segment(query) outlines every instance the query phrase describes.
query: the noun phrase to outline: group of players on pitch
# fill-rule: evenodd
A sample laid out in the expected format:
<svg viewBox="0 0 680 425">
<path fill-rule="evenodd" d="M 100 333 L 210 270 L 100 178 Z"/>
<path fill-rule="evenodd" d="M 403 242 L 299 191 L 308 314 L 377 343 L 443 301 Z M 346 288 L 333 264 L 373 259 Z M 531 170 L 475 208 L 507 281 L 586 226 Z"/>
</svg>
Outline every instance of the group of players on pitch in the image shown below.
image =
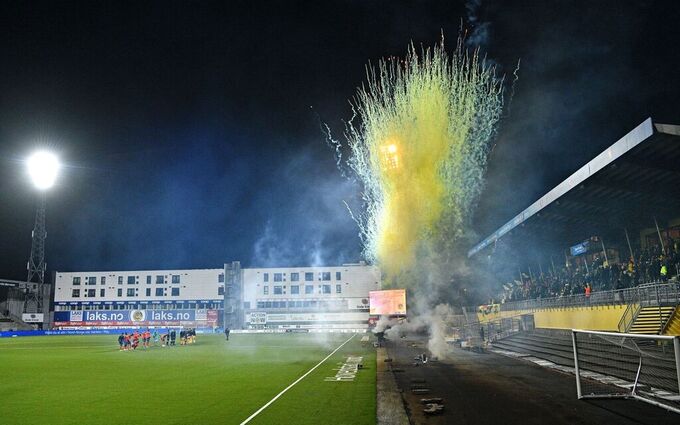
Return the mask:
<svg viewBox="0 0 680 425">
<path fill-rule="evenodd" d="M 118 338 L 119 348 L 120 351 L 127 351 L 136 350 L 139 346 L 141 341 L 141 346 L 145 349 L 151 347 L 151 340 L 153 337 L 153 346 L 158 346 L 159 344 L 163 347 L 176 345 L 176 339 L 177 335 L 175 329 L 170 329 L 166 332 L 161 334 L 156 330 L 152 332 L 147 329 L 141 332 L 137 330 L 131 333 L 121 333 Z M 179 334 L 180 338 L 180 345 L 186 345 L 195 343 L 196 339 L 196 333 L 195 329 L 182 329 Z"/>
</svg>

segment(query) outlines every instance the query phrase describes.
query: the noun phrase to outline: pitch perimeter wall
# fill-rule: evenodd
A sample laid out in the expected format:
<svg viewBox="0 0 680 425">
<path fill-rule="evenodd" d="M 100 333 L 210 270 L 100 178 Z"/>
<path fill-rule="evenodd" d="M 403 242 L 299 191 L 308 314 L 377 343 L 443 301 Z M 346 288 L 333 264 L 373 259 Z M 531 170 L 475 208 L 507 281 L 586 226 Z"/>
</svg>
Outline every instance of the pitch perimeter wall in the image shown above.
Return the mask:
<svg viewBox="0 0 680 425">
<path fill-rule="evenodd" d="M 527 314 L 533 314 L 534 318 L 534 323 L 536 328 L 558 329 L 579 329 L 609 331 L 618 332 L 618 325 L 628 307 L 627 303 L 618 305 L 606 305 L 527 310 L 491 311 L 484 314 L 478 310 L 477 316 L 481 324 L 504 318 L 509 318 Z"/>
</svg>

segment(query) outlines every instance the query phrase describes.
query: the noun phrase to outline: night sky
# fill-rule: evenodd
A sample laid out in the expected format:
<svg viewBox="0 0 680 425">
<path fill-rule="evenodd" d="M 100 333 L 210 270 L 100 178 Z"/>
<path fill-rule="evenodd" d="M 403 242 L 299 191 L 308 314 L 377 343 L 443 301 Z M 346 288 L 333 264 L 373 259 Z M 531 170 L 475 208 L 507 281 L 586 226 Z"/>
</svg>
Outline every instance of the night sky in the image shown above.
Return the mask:
<svg viewBox="0 0 680 425">
<path fill-rule="evenodd" d="M 25 279 L 37 195 L 30 185 L 22 161 L 34 148 L 47 147 L 58 152 L 66 167 L 48 197 L 47 270 L 110 270 L 220 267 L 224 262 L 239 260 L 246 266 L 330 265 L 361 260 L 358 230 L 344 205 L 359 209 L 359 186 L 339 172 L 319 123 L 327 123 L 338 138 L 351 112 L 348 101 L 365 78 L 365 64 L 389 55 L 403 55 L 409 42 L 433 45 L 443 33 L 452 46 L 462 23 L 467 30 L 469 47 L 480 47 L 505 75 L 508 104 L 490 160 L 487 184 L 473 222 L 481 239 L 650 115 L 660 122 L 680 124 L 680 6 L 677 2 L 625 1 L 544 1 L 432 1 L 128 2 L 0 2 L 0 278 Z M 519 59 L 521 63 L 518 81 L 511 75 Z"/>
</svg>

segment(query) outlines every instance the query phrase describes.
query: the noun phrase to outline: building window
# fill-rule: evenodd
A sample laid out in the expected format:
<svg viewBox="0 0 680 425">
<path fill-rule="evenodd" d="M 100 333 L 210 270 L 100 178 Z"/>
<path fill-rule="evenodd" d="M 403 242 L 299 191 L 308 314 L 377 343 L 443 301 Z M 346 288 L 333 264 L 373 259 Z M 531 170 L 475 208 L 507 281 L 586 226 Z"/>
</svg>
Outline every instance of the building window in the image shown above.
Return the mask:
<svg viewBox="0 0 680 425">
<path fill-rule="evenodd" d="M 163 296 L 164 292 L 164 289 L 162 288 L 156 288 L 155 295 L 158 296 Z"/>
<path fill-rule="evenodd" d="M 122 297 L 122 288 L 119 288 L 117 291 L 117 295 L 118 297 Z"/>
<path fill-rule="evenodd" d="M 100 280 L 101 284 L 101 285 L 105 285 L 106 283 L 106 277 L 104 276 L 102 276 Z"/>
<path fill-rule="evenodd" d="M 336 284 L 336 293 L 342 293 L 342 285 L 340 284 Z"/>
<path fill-rule="evenodd" d="M 274 273 L 274 282 L 282 282 L 283 280 L 283 274 L 281 273 Z"/>
<path fill-rule="evenodd" d="M 164 282 L 164 276 L 162 275 L 156 275 L 156 284 L 163 284 Z"/>
<path fill-rule="evenodd" d="M 80 277 L 73 277 L 73 285 L 80 285 L 81 281 Z"/>
<path fill-rule="evenodd" d="M 127 284 L 130 285 L 134 285 L 136 281 L 136 280 L 135 276 L 128 276 L 127 279 Z"/>
<path fill-rule="evenodd" d="M 277 295 L 282 295 L 283 293 L 282 286 L 278 285 L 276 285 L 272 288 L 274 288 L 274 294 Z"/>
<path fill-rule="evenodd" d="M 264 295 L 268 295 L 269 293 L 269 287 L 267 286 L 263 286 L 263 293 Z"/>
<path fill-rule="evenodd" d="M 133 288 L 128 288 L 127 291 L 127 296 L 130 297 L 134 297 L 135 295 L 135 289 Z"/>
<path fill-rule="evenodd" d="M 86 297 L 96 297 L 96 289 L 89 289 L 88 288 Z"/>
<path fill-rule="evenodd" d="M 96 277 L 88 277 L 87 280 L 87 284 L 90 285 L 96 285 Z"/>
<path fill-rule="evenodd" d="M 178 287 L 174 287 L 172 288 L 171 289 L 171 296 L 179 296 L 180 294 L 180 288 Z"/>
<path fill-rule="evenodd" d="M 313 285 L 306 285 L 305 288 L 305 294 L 313 294 L 314 290 L 314 289 Z"/>
<path fill-rule="evenodd" d="M 292 285 L 290 289 L 291 289 L 291 293 L 292 295 L 296 295 L 300 293 L 300 289 L 299 285 Z"/>
<path fill-rule="evenodd" d="M 149 297 L 151 296 L 151 288 L 146 288 L 146 296 Z"/>
<path fill-rule="evenodd" d="M 118 284 L 121 285 L 123 284 L 123 276 L 118 276 Z"/>
<path fill-rule="evenodd" d="M 180 275 L 172 275 L 172 284 L 179 284 L 180 282 Z"/>
<path fill-rule="evenodd" d="M 80 289 L 73 289 L 72 292 L 72 296 L 73 298 L 77 298 L 80 297 Z"/>
<path fill-rule="evenodd" d="M 224 273 L 220 273 L 218 276 L 218 283 L 224 283 Z"/>
<path fill-rule="evenodd" d="M 297 273 L 291 273 L 290 277 L 291 281 L 295 282 L 299 281 L 299 273 L 295 272 Z"/>
<path fill-rule="evenodd" d="M 329 285 L 322 285 L 322 293 L 325 294 L 330 294 L 331 292 L 331 286 Z"/>
<path fill-rule="evenodd" d="M 342 279 L 341 274 L 342 273 L 338 271 L 334 274 L 336 275 L 336 280 L 340 280 Z"/>
<path fill-rule="evenodd" d="M 224 295 L 224 286 L 219 286 L 218 289 L 218 295 Z"/>
<path fill-rule="evenodd" d="M 152 277 L 151 275 L 147 275 L 146 278 L 146 284 L 151 284 L 152 282 Z"/>
<path fill-rule="evenodd" d="M 100 297 L 105 297 L 105 288 L 101 288 L 100 291 Z"/>
<path fill-rule="evenodd" d="M 322 280 L 325 281 L 330 281 L 331 279 L 331 273 L 329 272 L 323 272 L 321 273 L 322 277 Z"/>
<path fill-rule="evenodd" d="M 305 281 L 313 281 L 314 279 L 314 274 L 311 272 L 306 272 L 305 275 Z"/>
<path fill-rule="evenodd" d="M 264 281 L 263 279 L 264 282 L 269 282 L 269 273 L 264 273 L 263 277 Z"/>
</svg>

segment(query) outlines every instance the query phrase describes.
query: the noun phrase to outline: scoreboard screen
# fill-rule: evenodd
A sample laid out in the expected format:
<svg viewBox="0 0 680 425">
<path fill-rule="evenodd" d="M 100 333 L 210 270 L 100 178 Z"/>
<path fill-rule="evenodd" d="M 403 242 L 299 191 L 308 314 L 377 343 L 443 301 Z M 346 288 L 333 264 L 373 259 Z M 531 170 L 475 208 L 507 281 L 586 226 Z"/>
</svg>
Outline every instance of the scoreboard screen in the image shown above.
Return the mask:
<svg viewBox="0 0 680 425">
<path fill-rule="evenodd" d="M 405 289 L 394 289 L 396 290 L 369 291 L 370 309 L 370 315 L 406 315 L 406 293 Z"/>
</svg>

